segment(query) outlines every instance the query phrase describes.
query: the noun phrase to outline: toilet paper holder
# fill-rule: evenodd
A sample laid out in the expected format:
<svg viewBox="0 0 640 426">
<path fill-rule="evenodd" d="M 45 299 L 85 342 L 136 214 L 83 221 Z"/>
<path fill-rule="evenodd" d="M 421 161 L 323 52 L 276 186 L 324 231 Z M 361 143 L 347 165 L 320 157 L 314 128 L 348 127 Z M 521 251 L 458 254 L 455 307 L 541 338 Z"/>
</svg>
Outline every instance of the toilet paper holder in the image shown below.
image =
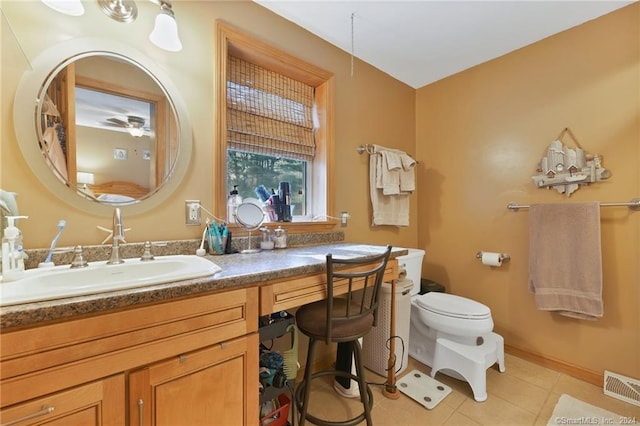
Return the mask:
<svg viewBox="0 0 640 426">
<path fill-rule="evenodd" d="M 500 253 L 500 261 L 504 263 L 504 262 L 508 262 L 510 260 L 510 256 L 508 254 L 504 253 Z M 478 253 L 477 251 L 476 257 L 478 260 L 482 260 L 483 254 L 482 250 L 481 252 L 480 250 Z"/>
</svg>

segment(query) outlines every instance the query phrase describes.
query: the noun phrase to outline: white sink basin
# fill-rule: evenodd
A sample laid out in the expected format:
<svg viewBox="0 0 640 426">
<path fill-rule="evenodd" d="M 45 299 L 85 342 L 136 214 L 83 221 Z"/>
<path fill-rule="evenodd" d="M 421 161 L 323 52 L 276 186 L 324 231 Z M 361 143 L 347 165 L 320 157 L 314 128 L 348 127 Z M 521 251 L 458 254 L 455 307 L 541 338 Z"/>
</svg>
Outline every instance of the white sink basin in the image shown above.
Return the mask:
<svg viewBox="0 0 640 426">
<path fill-rule="evenodd" d="M 176 255 L 172 256 L 156 256 L 155 260 L 143 262 L 138 259 L 126 259 L 124 263 L 116 265 L 106 265 L 106 262 L 90 262 L 88 267 L 72 269 L 68 264 L 46 269 L 32 269 L 25 271 L 24 278 L 14 281 L 0 283 L 0 306 L 4 306 L 107 292 L 210 276 L 221 270 L 219 266 L 207 259 L 191 255 Z"/>
</svg>

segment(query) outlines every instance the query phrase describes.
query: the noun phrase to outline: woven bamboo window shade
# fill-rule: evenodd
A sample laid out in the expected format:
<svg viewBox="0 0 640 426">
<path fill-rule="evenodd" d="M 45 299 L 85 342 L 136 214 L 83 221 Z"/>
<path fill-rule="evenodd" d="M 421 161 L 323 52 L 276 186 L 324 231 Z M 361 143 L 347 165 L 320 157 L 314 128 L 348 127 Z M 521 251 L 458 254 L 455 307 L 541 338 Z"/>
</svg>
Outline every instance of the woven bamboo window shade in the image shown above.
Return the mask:
<svg viewBox="0 0 640 426">
<path fill-rule="evenodd" d="M 312 160 L 315 152 L 313 116 L 314 87 L 229 55 L 227 75 L 227 147 L 236 150 L 302 160 Z"/>
</svg>

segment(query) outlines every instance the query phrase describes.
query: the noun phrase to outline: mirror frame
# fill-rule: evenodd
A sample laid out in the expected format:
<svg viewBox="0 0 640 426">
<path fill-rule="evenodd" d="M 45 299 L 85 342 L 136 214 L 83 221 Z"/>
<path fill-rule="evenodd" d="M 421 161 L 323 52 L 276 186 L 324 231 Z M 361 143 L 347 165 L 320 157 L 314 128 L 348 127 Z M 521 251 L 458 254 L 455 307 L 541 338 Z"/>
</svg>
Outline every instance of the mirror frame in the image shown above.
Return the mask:
<svg viewBox="0 0 640 426">
<path fill-rule="evenodd" d="M 236 221 L 239 224 L 243 227 L 248 230 L 255 230 L 261 227 L 264 222 L 265 218 L 265 214 L 262 208 L 255 204 L 250 202 L 243 202 L 237 207 L 235 215 Z M 248 212 L 241 215 L 240 208 Z M 249 219 L 255 219 L 257 222 L 249 222 Z M 250 210 L 255 210 L 255 214 Z M 247 209 L 250 207 L 249 211 Z"/>
<path fill-rule="evenodd" d="M 60 199 L 74 207 L 89 213 L 111 215 L 114 207 L 121 207 L 134 214 L 148 211 L 158 206 L 172 195 L 183 180 L 190 163 L 193 143 L 191 126 L 185 103 L 170 79 L 156 63 L 137 50 L 118 42 L 101 38 L 77 38 L 60 43 L 45 50 L 32 61 L 32 68 L 24 73 L 17 88 L 14 103 L 14 125 L 17 141 L 25 160 L 32 171 L 44 186 Z M 85 197 L 77 190 L 62 182 L 51 169 L 43 157 L 43 153 L 39 146 L 40 136 L 38 132 L 39 115 L 41 111 L 41 102 L 38 98 L 44 83 L 50 82 L 52 77 L 70 62 L 70 58 L 79 58 L 101 53 L 126 59 L 131 63 L 136 64 L 150 75 L 164 91 L 175 112 L 178 131 L 178 149 L 175 164 L 161 185 L 152 193 L 135 203 L 120 205 L 101 203 L 97 200 Z"/>
</svg>

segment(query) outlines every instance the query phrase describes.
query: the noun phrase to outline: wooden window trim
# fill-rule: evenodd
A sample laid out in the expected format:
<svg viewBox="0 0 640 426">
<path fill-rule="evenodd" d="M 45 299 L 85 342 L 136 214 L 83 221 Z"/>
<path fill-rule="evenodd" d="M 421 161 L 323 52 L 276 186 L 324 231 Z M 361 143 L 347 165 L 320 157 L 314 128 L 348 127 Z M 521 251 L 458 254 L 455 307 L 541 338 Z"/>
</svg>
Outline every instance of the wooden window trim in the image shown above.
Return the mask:
<svg viewBox="0 0 640 426">
<path fill-rule="evenodd" d="M 316 153 L 313 163 L 314 172 L 311 182 L 313 187 L 311 203 L 312 215 L 325 214 L 334 217 L 334 169 L 335 165 L 334 156 L 334 96 L 335 78 L 333 74 L 263 42 L 221 21 L 217 21 L 215 27 L 215 62 L 214 95 L 216 111 L 214 115 L 215 139 L 213 150 L 213 198 L 215 207 L 214 212 L 217 217 L 226 217 L 227 188 L 220 183 L 226 182 L 226 158 L 227 144 L 226 105 L 227 59 L 229 51 L 240 58 L 314 86 L 316 91 L 316 103 L 320 127 L 316 133 Z M 337 222 L 334 218 L 316 222 L 300 222 L 276 223 L 292 233 L 331 231 Z"/>
</svg>

